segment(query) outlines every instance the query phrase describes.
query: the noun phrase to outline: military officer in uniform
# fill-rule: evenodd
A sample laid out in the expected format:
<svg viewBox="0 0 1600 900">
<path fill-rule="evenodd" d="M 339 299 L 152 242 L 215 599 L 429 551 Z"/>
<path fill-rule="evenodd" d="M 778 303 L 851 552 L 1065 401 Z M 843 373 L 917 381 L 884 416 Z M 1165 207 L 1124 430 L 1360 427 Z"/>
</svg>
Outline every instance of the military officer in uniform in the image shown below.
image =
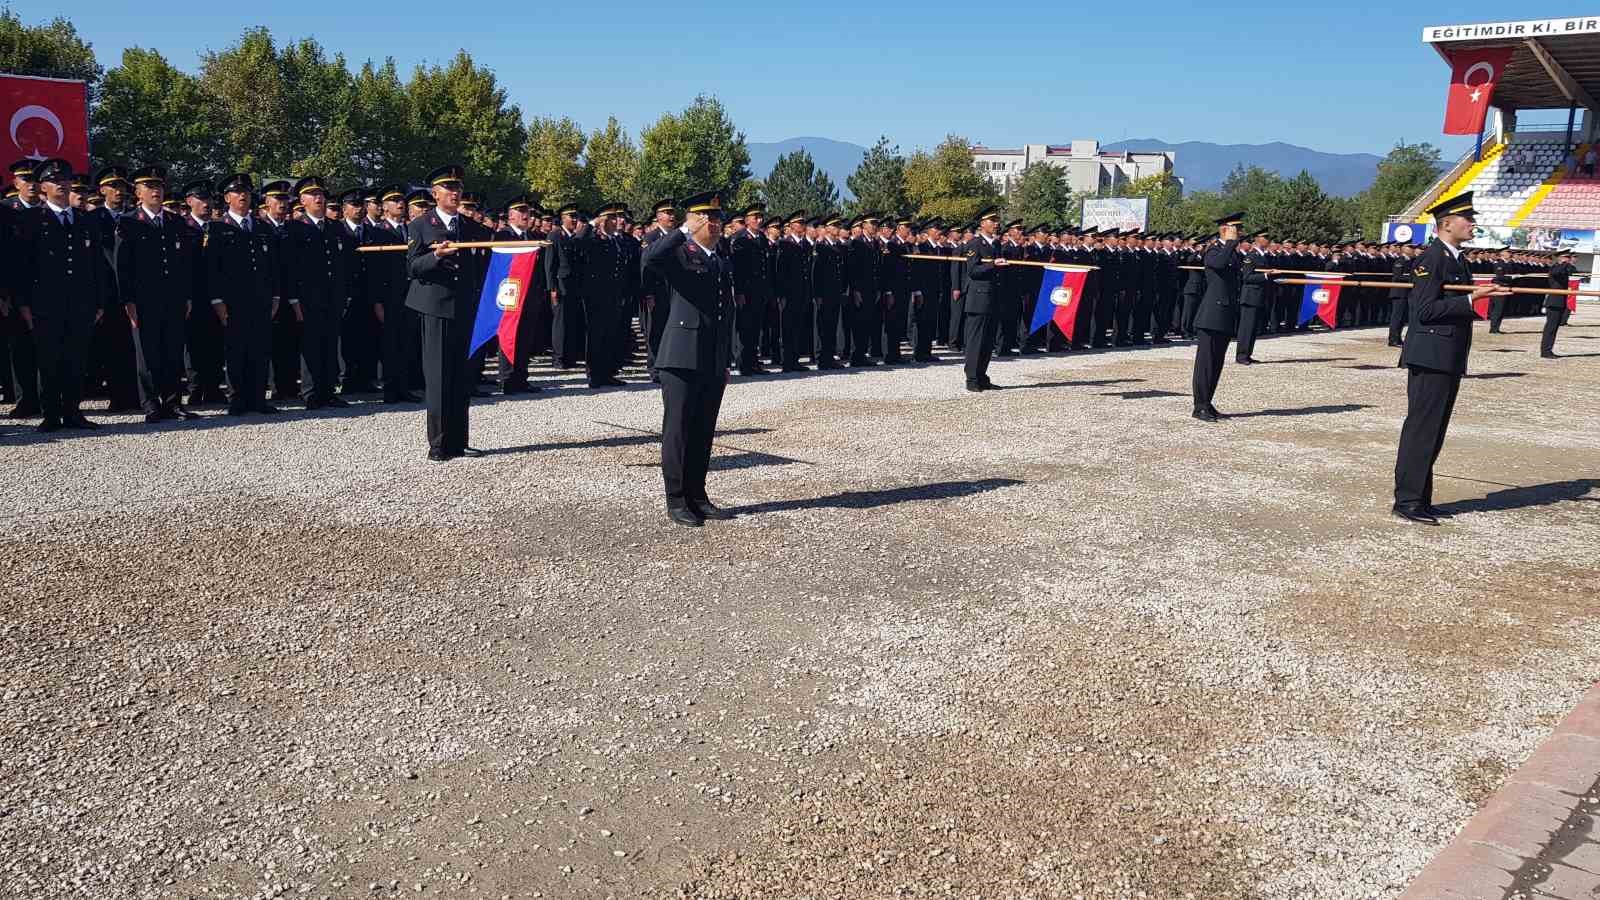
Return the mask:
<svg viewBox="0 0 1600 900">
<path fill-rule="evenodd" d="M 201 234 L 184 226 L 181 217 L 162 208 L 166 185 L 166 170 L 160 166 L 146 166 L 131 174 L 138 206 L 119 220 L 115 270 L 125 314 L 142 352 L 145 368 L 143 407 L 147 424 L 167 419 L 192 419 L 198 416 L 184 408 L 180 391 L 183 373 L 185 324 L 192 312 L 196 265 L 201 253 Z"/>
<path fill-rule="evenodd" d="M 812 292 L 812 248 L 805 238 L 805 210 L 792 212 L 782 223 L 786 233 L 777 240 L 777 272 L 775 282 L 776 300 L 780 318 L 781 371 L 792 373 L 810 371 L 801 361 L 802 352 L 811 341 L 814 307 Z"/>
<path fill-rule="evenodd" d="M 280 401 L 299 400 L 301 389 L 301 346 L 303 335 L 303 310 L 296 304 L 281 303 L 275 307 L 271 332 L 273 399 Z M 266 226 L 264 232 L 273 245 L 273 258 L 280 267 L 287 265 L 288 254 L 283 247 L 290 219 L 292 183 L 286 180 L 269 181 L 261 187 L 261 214 L 257 224 Z M 287 291 L 292 289 L 289 272 L 280 271 L 277 281 L 280 290 Z"/>
<path fill-rule="evenodd" d="M 1237 250 L 1244 213 L 1236 213 L 1218 219 L 1219 240 L 1207 248 L 1202 257 L 1206 282 L 1203 296 L 1194 318 L 1197 342 L 1192 381 L 1193 417 L 1206 422 L 1216 422 L 1225 417 L 1213 405 L 1213 398 L 1225 360 L 1227 345 L 1239 328 L 1240 258 Z"/>
<path fill-rule="evenodd" d="M 965 358 L 965 386 L 969 392 L 978 392 L 996 389 L 986 372 L 994 352 L 996 339 L 1000 325 L 999 317 L 1007 307 L 1002 301 L 1001 293 L 1005 288 L 1006 260 L 997 235 L 999 224 L 998 208 L 991 207 L 980 212 L 978 219 L 978 233 L 968 241 L 962 252 L 965 263 L 962 288 L 963 308 L 963 343 Z"/>
<path fill-rule="evenodd" d="M 625 239 L 616 233 L 618 218 L 623 211 L 622 203 L 611 201 L 601 205 L 592 224 L 576 237 L 583 263 L 583 305 L 586 328 L 586 365 L 588 386 L 592 388 L 624 386 L 625 382 L 616 377 L 621 368 L 621 342 L 619 331 L 624 325 L 623 308 L 637 281 L 637 268 L 621 243 Z"/>
<path fill-rule="evenodd" d="M 405 306 L 409 283 L 405 254 L 395 251 L 368 253 L 374 259 L 365 260 L 366 295 L 380 329 L 383 402 L 387 404 L 414 403 L 421 399 L 410 389 L 419 377 L 419 324 L 416 314 Z M 403 185 L 393 184 L 379 189 L 380 219 L 367 229 L 370 246 L 408 245 L 406 211 L 408 197 Z M 425 192 L 418 190 L 415 199 L 426 200 Z"/>
<path fill-rule="evenodd" d="M 275 413 L 279 410 L 266 401 L 267 371 L 272 348 L 272 322 L 280 307 L 283 274 L 278 243 L 265 223 L 252 215 L 253 186 L 249 175 L 238 173 L 222 179 L 217 189 L 227 207 L 221 216 L 212 222 L 203 244 L 206 263 L 206 283 L 212 309 L 223 327 L 226 361 L 230 390 L 228 414 L 242 415 L 248 412 Z"/>
<path fill-rule="evenodd" d="M 213 186 L 206 181 L 198 179 L 183 186 L 182 193 L 183 208 L 180 213 L 181 226 L 187 231 L 196 250 L 192 260 L 192 285 L 189 295 L 192 299 L 185 327 L 190 366 L 188 406 L 227 402 L 224 389 L 225 369 L 223 328 L 209 301 L 211 296 L 206 286 L 206 265 L 204 249 L 212 218 Z"/>
<path fill-rule="evenodd" d="M 428 458 L 439 463 L 463 456 L 478 457 L 483 452 L 468 445 L 468 407 L 473 385 L 472 366 L 467 353 L 488 251 L 457 248 L 452 244 L 490 240 L 488 229 L 465 215 L 461 206 L 465 170 L 459 165 L 444 165 L 430 173 L 428 179 L 435 207 L 410 224 L 407 264 L 411 279 L 406 305 L 421 316 Z"/>
<path fill-rule="evenodd" d="M 551 231 L 547 238 L 552 244 L 545 250 L 548 260 L 545 269 L 552 312 L 552 345 L 553 363 L 557 368 L 568 369 L 578 366 L 578 355 L 584 349 L 583 287 L 584 261 L 579 236 L 586 228 L 582 211 L 576 204 L 566 204 L 558 209 L 559 226 Z"/>
<path fill-rule="evenodd" d="M 47 432 L 63 428 L 96 428 L 79 410 L 92 334 L 115 295 L 104 255 L 105 233 L 68 206 L 68 191 L 73 175 L 70 163 L 62 159 L 46 159 L 35 169 L 44 202 L 28 211 L 18 223 L 20 276 L 18 280 L 17 303 L 20 316 L 33 333 L 39 368 L 42 421 L 37 429 Z"/>
<path fill-rule="evenodd" d="M 1407 368 L 1407 413 L 1400 435 L 1395 472 L 1394 515 L 1409 522 L 1438 525 L 1438 512 L 1432 505 L 1434 464 L 1442 448 L 1470 351 L 1473 325 L 1477 317 L 1472 301 L 1478 298 L 1510 295 L 1500 285 L 1488 284 L 1468 292 L 1446 291 L 1445 285 L 1472 285 L 1471 273 L 1460 246 L 1474 235 L 1473 191 L 1447 199 L 1428 210 L 1436 222 L 1435 233 L 1413 267 L 1413 285 L 1408 299 L 1409 327 L 1399 363 Z"/>
<path fill-rule="evenodd" d="M 1409 287 L 1390 288 L 1388 296 L 1390 305 L 1389 315 L 1388 346 L 1397 348 L 1403 346 L 1403 331 L 1409 312 Z M 1407 244 L 1391 262 L 1390 278 L 1392 282 L 1410 285 L 1412 276 L 1412 268 L 1415 263 L 1413 245 Z"/>
<path fill-rule="evenodd" d="M 686 224 L 653 241 L 643 257 L 643 266 L 660 274 L 670 292 L 670 298 L 660 298 L 667 319 L 657 357 L 663 399 L 662 466 L 667 514 L 672 523 L 689 527 L 700 527 L 706 519 L 728 519 L 732 515 L 709 501 L 705 485 L 716 424 L 732 358 L 732 274 L 730 264 L 715 251 L 721 231 L 722 203 L 715 191 L 688 197 L 684 202 Z"/>
<path fill-rule="evenodd" d="M 1237 330 L 1236 364 L 1249 366 L 1255 364 L 1253 349 L 1262 329 L 1269 302 L 1266 295 L 1269 286 L 1267 277 L 1261 270 L 1267 267 L 1264 251 L 1265 232 L 1259 232 L 1251 236 L 1249 243 L 1241 243 L 1239 255 L 1239 310 Z"/>
<path fill-rule="evenodd" d="M 764 204 L 752 204 L 743 211 L 744 229 L 733 236 L 729 242 L 737 305 L 738 366 L 742 375 L 751 376 L 768 374 L 760 359 L 760 344 L 766 324 L 767 310 L 771 297 L 771 273 L 768 256 L 769 247 L 761 226 L 765 211 Z"/>
<path fill-rule="evenodd" d="M 822 217 L 822 234 L 814 249 L 813 290 L 816 296 L 816 338 L 812 361 L 818 370 L 831 370 L 841 368 L 837 353 L 841 310 L 849 300 L 847 277 L 847 244 L 840 239 L 840 227 L 844 220 L 837 214 Z"/>
<path fill-rule="evenodd" d="M 308 381 L 302 390 L 306 409 L 349 406 L 335 391 L 339 370 L 339 342 L 345 307 L 349 299 L 348 262 L 355 252 L 345 224 L 327 218 L 327 189 L 321 178 L 314 176 L 299 179 L 292 190 L 305 212 L 305 219 L 288 222 L 284 243 L 287 302 L 299 308 L 298 318 L 302 325 L 301 344 Z"/>
<path fill-rule="evenodd" d="M 374 225 L 366 219 L 367 195 L 374 192 L 354 187 L 340 195 L 341 221 L 344 227 L 346 305 L 339 338 L 339 347 L 344 366 L 341 384 L 343 394 L 371 393 L 376 390 L 375 382 L 379 357 L 378 328 L 370 300 L 366 297 L 366 266 L 372 263 L 374 254 L 356 252 L 358 248 L 371 240 L 370 230 Z"/>
<path fill-rule="evenodd" d="M 641 258 L 641 304 L 640 308 L 641 328 L 646 338 L 647 366 L 652 381 L 658 382 L 655 361 L 666 320 L 665 315 L 656 313 L 658 303 L 664 310 L 667 299 L 667 288 L 659 273 L 644 266 Z M 646 252 L 651 244 L 677 228 L 676 211 L 676 199 L 664 197 L 653 205 L 654 222 L 644 233 L 642 243 Z"/>
<path fill-rule="evenodd" d="M 499 348 L 498 363 L 498 378 L 503 395 L 541 392 L 541 387 L 528 384 L 528 366 L 535 349 L 538 319 L 533 310 L 548 308 L 539 290 L 530 290 L 527 296 L 532 299 L 518 320 L 512 356 L 507 356 L 503 346 Z M 519 195 L 508 202 L 504 215 L 505 224 L 492 238 L 497 241 L 529 241 L 538 239 L 532 229 L 535 203 L 528 195 Z M 537 271 L 531 281 L 535 284 L 541 284 Z"/>
<path fill-rule="evenodd" d="M 1558 358 L 1553 349 L 1558 330 L 1568 312 L 1567 297 L 1563 295 L 1548 295 L 1543 298 L 1543 308 L 1545 319 L 1541 340 L 1540 356 L 1547 359 Z M 1570 250 L 1562 250 L 1557 256 L 1557 262 L 1548 269 L 1548 286 L 1553 289 L 1569 290 L 1569 278 L 1577 272 L 1572 261 L 1574 256 Z"/>
</svg>

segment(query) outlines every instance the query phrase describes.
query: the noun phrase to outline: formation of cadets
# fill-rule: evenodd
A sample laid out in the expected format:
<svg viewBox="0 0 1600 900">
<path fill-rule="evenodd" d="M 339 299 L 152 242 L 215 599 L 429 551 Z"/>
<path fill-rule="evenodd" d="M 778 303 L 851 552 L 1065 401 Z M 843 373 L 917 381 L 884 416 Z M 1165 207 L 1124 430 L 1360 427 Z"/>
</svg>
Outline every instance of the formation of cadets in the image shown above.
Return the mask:
<svg viewBox="0 0 1600 900">
<path fill-rule="evenodd" d="M 146 422 L 196 417 L 189 407 L 223 403 L 233 415 L 277 412 L 276 403 L 300 400 L 308 409 L 347 406 L 346 395 L 380 393 L 385 404 L 417 403 L 423 382 L 417 314 L 405 305 L 409 281 L 405 253 L 360 253 L 359 246 L 408 244 L 408 223 L 432 207 L 428 191 L 397 185 L 356 187 L 336 193 L 318 177 L 255 183 L 245 173 L 170 190 L 163 166 L 105 166 L 90 178 L 59 159 L 13 163 L 9 198 L 0 210 L 6 280 L 0 288 L 0 386 L 13 418 L 41 418 L 40 430 L 94 427 L 78 408 L 84 396 L 105 395 L 112 413 L 144 411 Z M 1071 341 L 1054 326 L 1028 332 L 1043 269 L 996 265 L 978 286 L 996 356 L 1168 343 L 1175 336 L 1193 338 L 1205 285 L 1204 258 L 1218 236 L 999 222 L 993 209 L 968 222 L 794 211 L 774 215 L 758 203 L 729 218 L 716 249 L 731 264 L 736 319 L 732 363 L 742 375 L 935 361 L 934 347 L 964 350 L 967 297 L 975 283 L 964 253 L 977 240 L 1007 260 L 1092 265 Z M 677 227 L 677 202 L 663 198 L 641 222 L 615 202 L 591 212 L 570 205 L 549 211 L 525 195 L 492 210 L 478 194 L 466 193 L 460 209 L 500 240 L 544 240 L 513 360 L 499 355 L 492 342 L 473 362 L 481 386 L 490 354 L 498 356 L 494 384 L 507 395 L 540 390 L 528 380 L 530 363 L 545 354 L 556 369 L 583 369 L 592 388 L 620 385 L 619 374 L 641 348 L 654 381 L 667 287 L 640 262 L 647 245 Z M 1241 237 L 1234 249 L 1255 269 L 1324 270 L 1406 282 L 1419 249 L 1407 244 L 1328 243 L 1260 233 Z M 1249 365 L 1258 335 L 1299 331 L 1300 287 L 1247 279 L 1238 299 L 1236 361 Z M 1387 326 L 1396 345 L 1404 323 L 1405 289 L 1347 288 L 1339 310 L 1341 326 Z M 1506 284 L 1523 277 L 1544 285 L 1553 263 L 1544 254 L 1470 250 L 1468 264 Z M 1539 312 L 1540 298 L 1496 297 L 1490 323 Z M 991 389 L 986 373 L 969 370 L 968 389 Z M 910 259 L 912 255 L 950 256 L 949 262 Z"/>
</svg>

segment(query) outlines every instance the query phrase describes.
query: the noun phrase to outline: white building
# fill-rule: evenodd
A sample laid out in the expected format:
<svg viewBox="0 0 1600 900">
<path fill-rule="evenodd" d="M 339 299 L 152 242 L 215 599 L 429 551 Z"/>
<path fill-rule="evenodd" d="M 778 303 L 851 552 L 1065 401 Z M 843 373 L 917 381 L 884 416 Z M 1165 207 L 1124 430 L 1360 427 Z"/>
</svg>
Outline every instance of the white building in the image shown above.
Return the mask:
<svg viewBox="0 0 1600 900">
<path fill-rule="evenodd" d="M 1153 152 L 1102 152 L 1097 140 L 1074 140 L 1068 145 L 1029 144 L 1019 149 L 1001 149 L 977 146 L 973 150 L 977 169 L 991 179 L 1005 195 L 1028 164 L 1043 162 L 1065 170 L 1072 192 L 1107 197 L 1121 184 L 1153 175 L 1172 172 L 1175 164 L 1175 153 L 1171 151 Z"/>
</svg>

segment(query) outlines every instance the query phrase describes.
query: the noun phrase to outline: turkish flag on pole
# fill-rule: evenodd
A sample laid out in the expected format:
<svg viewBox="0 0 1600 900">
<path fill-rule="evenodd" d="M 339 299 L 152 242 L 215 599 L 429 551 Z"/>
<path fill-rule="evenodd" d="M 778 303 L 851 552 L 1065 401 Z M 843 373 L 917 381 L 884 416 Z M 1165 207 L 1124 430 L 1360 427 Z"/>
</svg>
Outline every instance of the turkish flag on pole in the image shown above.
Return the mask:
<svg viewBox="0 0 1600 900">
<path fill-rule="evenodd" d="M 1447 107 L 1443 133 L 1457 135 L 1476 135 L 1482 132 L 1493 91 L 1514 51 L 1512 47 L 1489 47 L 1460 51 L 1450 56 L 1453 71 L 1447 99 Z"/>
<path fill-rule="evenodd" d="M 89 164 L 87 96 L 85 81 L 2 74 L 0 78 L 0 137 L 0 167 L 23 158 L 38 160 L 55 157 L 66 158 L 78 172 L 87 171 Z"/>
<path fill-rule="evenodd" d="M 1576 313 L 1578 296 L 1576 292 L 1582 288 L 1582 280 L 1577 277 L 1569 277 L 1568 289 L 1574 292 L 1567 295 L 1566 302 L 1568 311 Z"/>
</svg>

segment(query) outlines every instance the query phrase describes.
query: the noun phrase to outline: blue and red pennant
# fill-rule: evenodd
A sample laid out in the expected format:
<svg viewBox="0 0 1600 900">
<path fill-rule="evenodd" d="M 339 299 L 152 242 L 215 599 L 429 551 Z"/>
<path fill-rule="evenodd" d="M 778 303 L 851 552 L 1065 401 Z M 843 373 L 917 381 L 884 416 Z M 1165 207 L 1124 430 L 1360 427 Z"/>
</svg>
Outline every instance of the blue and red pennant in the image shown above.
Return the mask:
<svg viewBox="0 0 1600 900">
<path fill-rule="evenodd" d="M 539 248 L 492 248 L 491 259 L 480 296 L 468 351 L 469 359 L 492 338 L 498 337 L 501 354 L 514 359 L 517 328 L 523 312 Z"/>
<path fill-rule="evenodd" d="M 1305 278 L 1316 279 L 1318 283 L 1305 285 L 1298 318 L 1298 325 L 1304 325 L 1317 318 L 1330 329 L 1336 328 L 1338 319 L 1338 302 L 1342 287 L 1340 280 L 1345 276 L 1337 273 L 1317 273 L 1304 276 Z"/>
<path fill-rule="evenodd" d="M 1086 279 L 1093 267 L 1084 267 L 1060 265 L 1049 265 L 1044 267 L 1040 288 L 1030 325 L 1030 334 L 1035 333 L 1053 321 L 1068 342 L 1074 340 L 1074 329 Z"/>
</svg>

